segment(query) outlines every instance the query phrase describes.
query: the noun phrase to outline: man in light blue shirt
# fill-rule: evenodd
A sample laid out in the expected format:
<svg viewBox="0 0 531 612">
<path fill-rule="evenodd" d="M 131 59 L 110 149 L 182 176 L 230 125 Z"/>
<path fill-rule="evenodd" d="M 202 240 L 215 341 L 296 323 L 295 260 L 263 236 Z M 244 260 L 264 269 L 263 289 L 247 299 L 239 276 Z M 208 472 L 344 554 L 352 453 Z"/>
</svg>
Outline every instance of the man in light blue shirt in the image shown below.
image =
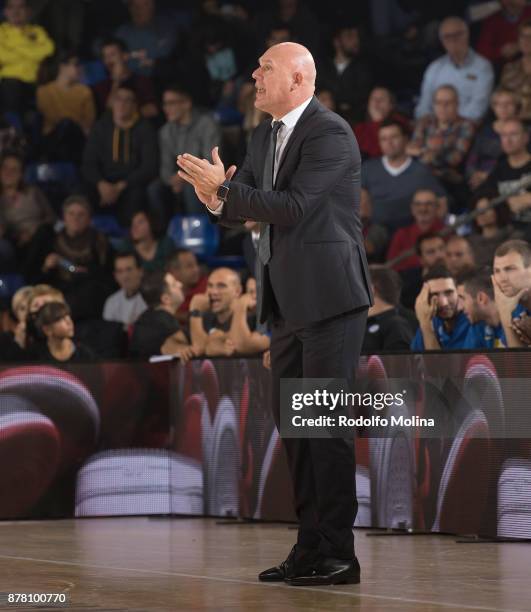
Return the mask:
<svg viewBox="0 0 531 612">
<path fill-rule="evenodd" d="M 474 51 L 469 45 L 469 33 L 467 24 L 459 17 L 449 17 L 442 21 L 439 30 L 440 40 L 447 53 L 430 64 L 424 74 L 421 89 L 420 98 L 415 110 L 415 115 L 417 119 L 432 112 L 432 101 L 435 90 L 442 85 L 451 84 L 455 87 L 459 95 L 459 115 L 464 118 L 479 122 L 483 117 L 488 109 L 489 99 L 494 83 L 494 73 L 490 62 Z"/>
</svg>

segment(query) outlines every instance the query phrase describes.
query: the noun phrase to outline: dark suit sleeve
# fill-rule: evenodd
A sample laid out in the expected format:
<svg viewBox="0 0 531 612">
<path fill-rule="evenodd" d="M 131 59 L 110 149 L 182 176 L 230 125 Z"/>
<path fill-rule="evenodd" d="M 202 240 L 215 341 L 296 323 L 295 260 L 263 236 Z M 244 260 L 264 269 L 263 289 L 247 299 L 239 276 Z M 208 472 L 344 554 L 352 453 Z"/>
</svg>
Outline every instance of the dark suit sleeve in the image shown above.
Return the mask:
<svg viewBox="0 0 531 612">
<path fill-rule="evenodd" d="M 313 129 L 303 142 L 300 153 L 300 161 L 290 181 L 289 189 L 282 191 L 263 191 L 236 180 L 232 183 L 228 198 L 223 211 L 223 217 L 229 220 L 246 219 L 287 226 L 295 225 L 316 206 L 320 204 L 327 193 L 331 190 L 350 168 L 352 172 L 354 138 L 340 122 L 326 121 L 320 126 Z"/>
</svg>

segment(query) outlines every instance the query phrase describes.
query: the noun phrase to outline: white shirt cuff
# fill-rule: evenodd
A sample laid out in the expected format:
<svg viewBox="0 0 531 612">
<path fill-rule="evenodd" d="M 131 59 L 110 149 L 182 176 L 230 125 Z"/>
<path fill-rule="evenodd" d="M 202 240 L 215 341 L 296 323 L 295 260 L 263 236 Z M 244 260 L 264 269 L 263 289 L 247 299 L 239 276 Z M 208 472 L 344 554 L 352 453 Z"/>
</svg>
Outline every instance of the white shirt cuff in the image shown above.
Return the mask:
<svg viewBox="0 0 531 612">
<path fill-rule="evenodd" d="M 220 205 L 219 206 L 216 210 L 212 210 L 208 205 L 206 206 L 209 212 L 215 216 L 221 216 L 224 204 L 224 202 L 220 201 Z"/>
</svg>

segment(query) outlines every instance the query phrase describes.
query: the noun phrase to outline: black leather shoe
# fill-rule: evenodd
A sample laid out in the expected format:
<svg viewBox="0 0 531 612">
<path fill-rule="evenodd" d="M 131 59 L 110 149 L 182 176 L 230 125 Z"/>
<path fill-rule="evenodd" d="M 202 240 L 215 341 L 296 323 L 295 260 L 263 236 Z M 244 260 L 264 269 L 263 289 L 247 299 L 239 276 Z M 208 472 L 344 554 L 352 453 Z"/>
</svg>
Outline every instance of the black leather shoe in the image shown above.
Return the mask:
<svg viewBox="0 0 531 612">
<path fill-rule="evenodd" d="M 293 586 L 309 586 L 324 585 L 347 584 L 358 584 L 360 581 L 360 566 L 356 557 L 351 560 L 346 560 L 327 557 L 320 557 L 311 572 L 307 574 L 290 577 L 285 578 L 286 583 Z"/>
<path fill-rule="evenodd" d="M 258 577 L 260 581 L 271 582 L 280 582 L 299 575 L 305 575 L 310 572 L 313 566 L 317 560 L 319 555 L 317 551 L 309 550 L 304 550 L 295 545 L 286 559 L 280 565 L 267 569 L 260 573 Z"/>
</svg>

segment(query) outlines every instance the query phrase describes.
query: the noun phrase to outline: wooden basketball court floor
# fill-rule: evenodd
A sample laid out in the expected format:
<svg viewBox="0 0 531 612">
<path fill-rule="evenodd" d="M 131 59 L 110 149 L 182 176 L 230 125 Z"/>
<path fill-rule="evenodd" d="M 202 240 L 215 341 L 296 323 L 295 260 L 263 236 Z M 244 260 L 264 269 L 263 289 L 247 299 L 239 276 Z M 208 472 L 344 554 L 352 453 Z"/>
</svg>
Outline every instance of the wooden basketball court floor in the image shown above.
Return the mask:
<svg viewBox="0 0 531 612">
<path fill-rule="evenodd" d="M 284 524 L 223 525 L 211 518 L 146 518 L 142 517 L 44 521 L 0 522 L 0 593 L 66 593 L 69 598 L 67 610 L 154 611 L 175 610 L 225 612 L 238 610 L 256 612 L 353 610 L 387 612 L 401 611 L 414 612 L 477 610 L 510 612 L 531 610 L 531 545 L 524 543 L 457 544 L 452 536 L 412 536 L 366 537 L 367 530 L 355 530 L 356 548 L 362 567 L 362 584 L 304 588 L 278 584 L 262 584 L 255 579 L 259 571 L 282 560 L 290 550 L 296 532 Z M 23 610 L 36 609 L 28 605 L 0 604 L 0 610 Z"/>
</svg>

